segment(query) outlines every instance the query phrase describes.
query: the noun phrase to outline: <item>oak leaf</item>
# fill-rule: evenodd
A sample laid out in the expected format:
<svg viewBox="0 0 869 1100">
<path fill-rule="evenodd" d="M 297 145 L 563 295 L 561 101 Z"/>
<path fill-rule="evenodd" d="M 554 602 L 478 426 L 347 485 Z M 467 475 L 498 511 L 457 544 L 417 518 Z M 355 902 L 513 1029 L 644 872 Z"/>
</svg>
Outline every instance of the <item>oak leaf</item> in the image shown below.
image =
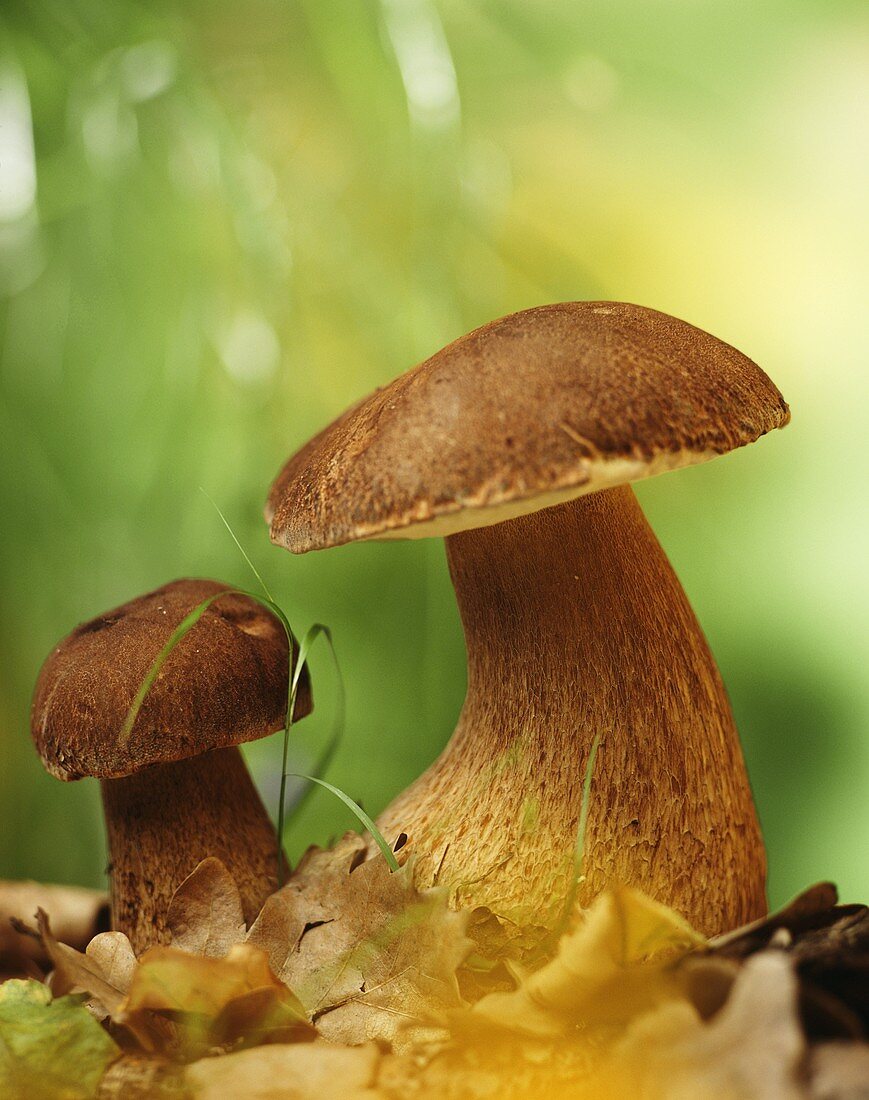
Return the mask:
<svg viewBox="0 0 869 1100">
<path fill-rule="evenodd" d="M 66 944 L 59 943 L 53 934 L 48 917 L 40 908 L 37 914 L 39 933 L 47 955 L 53 965 L 52 988 L 56 994 L 86 993 L 98 1017 L 112 1016 L 117 1013 L 127 991 L 135 963 L 135 957 L 128 939 L 120 933 L 102 933 L 93 939 L 84 954 Z"/>
<path fill-rule="evenodd" d="M 473 946 L 466 935 L 467 914 L 450 910 L 445 889 L 418 890 L 413 883 L 413 867 L 409 863 L 392 873 L 382 858 L 365 859 L 365 841 L 352 833 L 331 850 L 312 850 L 307 854 L 288 883 L 267 901 L 247 940 L 267 950 L 272 970 L 295 991 L 320 1033 L 336 1042 L 360 1043 L 373 1039 L 396 1044 L 407 1027 L 445 1018 L 445 1011 L 461 1006 L 456 971 Z"/>
<path fill-rule="evenodd" d="M 240 892 L 230 872 L 220 860 L 214 857 L 209 857 L 199 863 L 193 871 L 177 888 L 171 900 L 167 916 L 167 924 L 172 936 L 172 946 L 191 953 L 215 958 L 224 957 L 233 945 L 244 941 L 246 929 Z"/>
</svg>

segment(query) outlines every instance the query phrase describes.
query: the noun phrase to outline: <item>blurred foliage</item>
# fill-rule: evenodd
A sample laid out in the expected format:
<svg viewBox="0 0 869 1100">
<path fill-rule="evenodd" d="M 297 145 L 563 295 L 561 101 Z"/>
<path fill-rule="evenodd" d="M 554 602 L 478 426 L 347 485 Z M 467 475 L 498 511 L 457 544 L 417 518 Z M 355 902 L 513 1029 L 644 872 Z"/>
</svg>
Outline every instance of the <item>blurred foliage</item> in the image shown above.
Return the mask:
<svg viewBox="0 0 869 1100">
<path fill-rule="evenodd" d="M 76 622 L 179 575 L 209 575 L 246 586 L 251 578 L 200 486 L 224 509 L 300 632 L 315 618 L 331 624 L 349 687 L 349 733 L 328 777 L 376 812 L 433 757 L 451 730 L 465 687 L 461 634 L 439 542 L 366 544 L 297 559 L 269 545 L 259 510 L 282 458 L 349 403 L 474 325 L 534 303 L 592 296 L 638 301 L 684 317 L 739 346 L 766 367 L 794 407 L 788 430 L 724 461 L 652 481 L 639 492 L 709 634 L 733 699 L 769 844 L 774 903 L 822 875 L 839 880 L 846 898 L 869 895 L 865 644 L 867 510 L 858 506 L 864 472 L 865 355 L 867 136 L 857 113 L 868 86 L 866 6 L 850 0 L 735 0 L 727 4 L 486 0 L 152 0 L 5 0 L 0 13 L 0 613 L 0 874 L 98 884 L 105 860 L 96 783 L 61 786 L 44 775 L 27 738 L 29 692 L 42 658 Z M 342 805 L 319 790 L 290 829 L 292 853 L 353 824 Z M 296 728 L 296 770 L 304 770 L 328 732 L 330 662 L 314 658 L 319 713 Z M 270 806 L 275 804 L 280 748 L 272 739 L 248 754 Z"/>
</svg>

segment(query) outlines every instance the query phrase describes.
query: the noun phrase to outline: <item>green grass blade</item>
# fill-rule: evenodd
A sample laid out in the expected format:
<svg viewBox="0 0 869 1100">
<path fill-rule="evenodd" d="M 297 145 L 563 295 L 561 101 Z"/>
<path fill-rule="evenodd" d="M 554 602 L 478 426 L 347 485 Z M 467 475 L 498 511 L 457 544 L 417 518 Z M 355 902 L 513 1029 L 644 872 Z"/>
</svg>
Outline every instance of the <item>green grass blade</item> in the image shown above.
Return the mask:
<svg viewBox="0 0 869 1100">
<path fill-rule="evenodd" d="M 343 802 L 356 816 L 367 832 L 371 834 L 384 857 L 391 871 L 399 871 L 399 865 L 392 850 L 370 816 L 348 795 L 337 787 L 322 779 L 316 777 L 293 773 L 293 776 L 324 787 Z"/>
<path fill-rule="evenodd" d="M 346 691 L 343 677 L 333 642 L 331 633 L 324 625 L 320 631 L 328 644 L 336 676 L 335 709 L 331 733 L 323 750 L 311 770 L 311 774 L 318 779 L 324 776 L 332 761 L 343 737 L 346 717 Z M 315 785 L 309 783 L 286 808 L 285 820 L 289 820 L 298 813 L 315 789 Z"/>
<path fill-rule="evenodd" d="M 274 598 L 267 585 L 243 546 L 223 512 L 204 487 L 200 486 L 200 490 L 212 505 L 223 523 L 254 576 L 262 588 L 267 599 L 274 605 Z"/>
<path fill-rule="evenodd" d="M 282 841 L 285 821 L 287 767 L 289 740 L 299 681 L 311 647 L 321 634 L 326 637 L 335 666 L 338 682 L 335 720 L 331 736 L 315 767 L 315 776 L 310 778 L 311 783 L 322 782 L 321 777 L 333 759 L 343 734 L 346 708 L 344 683 L 330 631 L 325 625 L 317 623 L 308 630 L 301 642 L 296 660 L 290 660 L 287 702 L 283 734 L 281 778 L 276 839 L 279 881 L 283 882 L 286 870 Z M 204 600 L 179 623 L 161 650 L 138 689 L 119 736 L 119 743 L 123 745 L 128 740 L 145 698 L 170 654 L 213 602 L 223 595 L 236 594 L 249 597 L 271 610 L 282 623 L 287 637 L 291 658 L 297 642 L 285 612 L 275 601 L 269 588 L 220 508 L 204 487 L 200 487 L 203 494 L 211 503 L 263 591 L 264 596 L 241 589 L 228 589 Z M 309 786 L 291 809 L 296 810 L 313 788 Z M 383 840 L 375 831 L 375 839 Z"/>
<path fill-rule="evenodd" d="M 556 939 L 565 931 L 574 907 L 577 891 L 583 876 L 586 831 L 592 781 L 596 758 L 601 738 L 600 732 L 593 739 L 587 762 L 584 776 L 581 805 L 574 852 L 573 871 L 571 885 L 566 898 L 563 912 L 556 931 Z"/>
<path fill-rule="evenodd" d="M 287 818 L 286 795 L 289 735 L 300 676 L 314 642 L 321 636 L 325 637 L 331 652 L 337 675 L 337 696 L 334 726 L 325 750 L 315 766 L 315 776 L 318 781 L 331 762 L 343 735 L 346 708 L 344 683 L 334 646 L 330 629 L 322 623 L 315 623 L 308 630 L 300 643 L 298 656 L 291 680 L 287 717 L 284 731 L 277 830 L 280 859 L 280 878 L 283 883 L 286 868 L 283 853 L 283 834 Z M 290 812 L 295 812 L 313 789 L 310 785 L 290 808 Z"/>
<path fill-rule="evenodd" d="M 232 590 L 225 590 L 205 599 L 182 619 L 158 654 L 150 669 L 142 681 L 130 707 L 117 742 L 123 747 L 129 738 L 146 695 L 155 681 L 163 665 L 177 645 L 199 620 L 207 609 L 219 598 L 228 594 Z"/>
</svg>

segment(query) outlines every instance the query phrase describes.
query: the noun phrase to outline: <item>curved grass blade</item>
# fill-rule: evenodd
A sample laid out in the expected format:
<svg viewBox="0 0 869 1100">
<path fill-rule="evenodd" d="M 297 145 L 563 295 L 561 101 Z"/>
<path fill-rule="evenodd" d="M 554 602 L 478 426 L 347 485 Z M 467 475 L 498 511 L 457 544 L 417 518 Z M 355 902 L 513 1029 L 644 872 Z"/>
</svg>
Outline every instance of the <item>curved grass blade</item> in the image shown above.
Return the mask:
<svg viewBox="0 0 869 1100">
<path fill-rule="evenodd" d="M 228 589 L 205 599 L 186 615 L 176 627 L 159 653 L 140 685 L 129 709 L 118 739 L 119 744 L 123 746 L 129 738 L 142 705 L 147 694 L 158 676 L 163 665 L 177 645 L 199 620 L 205 612 L 215 601 L 223 596 L 230 594 L 234 590 Z"/>
<path fill-rule="evenodd" d="M 276 839 L 279 881 L 283 883 L 287 869 L 282 841 L 285 822 L 285 815 L 288 747 L 299 681 L 311 647 L 320 635 L 324 635 L 329 645 L 337 675 L 336 710 L 333 729 L 324 751 L 315 765 L 315 776 L 310 779 L 311 784 L 318 782 L 333 758 L 343 734 L 346 708 L 344 683 L 330 631 L 325 625 L 316 623 L 306 633 L 300 644 L 296 661 L 292 661 L 296 640 L 287 616 L 274 599 L 270 590 L 221 509 L 204 488 L 199 487 L 214 508 L 263 591 L 261 595 L 241 589 L 228 589 L 204 600 L 179 623 L 161 650 L 139 688 L 127 716 L 119 738 L 122 745 L 128 739 L 145 698 L 169 655 L 215 600 L 226 594 L 239 594 L 253 599 L 272 611 L 281 622 L 287 637 L 290 655 L 288 694 L 283 734 L 281 778 Z M 297 810 L 314 787 L 309 785 L 290 810 Z"/>
<path fill-rule="evenodd" d="M 266 583 L 259 572 L 221 509 L 204 487 L 200 486 L 200 490 L 214 508 L 256 579 L 262 588 L 267 599 L 274 604 L 274 598 Z"/>
<path fill-rule="evenodd" d="M 399 871 L 399 865 L 392 850 L 370 816 L 348 795 L 337 787 L 320 778 L 293 773 L 294 777 L 304 779 L 325 788 L 338 798 L 353 812 L 365 829 L 372 836 L 383 855 L 391 871 Z"/>
<path fill-rule="evenodd" d="M 289 776 L 287 770 L 290 728 L 292 723 L 299 680 L 311 648 L 318 637 L 324 636 L 328 642 L 338 673 L 338 681 L 339 687 L 335 726 L 323 757 L 317 766 L 318 777 L 331 761 L 343 733 L 344 719 L 344 687 L 334 648 L 331 632 L 325 624 L 315 623 L 309 628 L 299 645 L 299 651 L 295 666 L 292 671 L 283 743 L 277 831 L 279 854 L 280 881 L 283 882 L 286 869 L 283 848 L 283 837 L 286 815 L 286 786 Z"/>
<path fill-rule="evenodd" d="M 343 677 L 330 631 L 323 627 L 323 634 L 328 644 L 336 676 L 335 709 L 331 733 L 324 748 L 311 769 L 311 774 L 318 779 L 323 777 L 331 764 L 343 736 L 346 718 L 346 691 Z M 290 800 L 285 812 L 285 822 L 289 821 L 300 811 L 315 789 L 315 784 L 307 784 L 295 798 Z"/>
</svg>

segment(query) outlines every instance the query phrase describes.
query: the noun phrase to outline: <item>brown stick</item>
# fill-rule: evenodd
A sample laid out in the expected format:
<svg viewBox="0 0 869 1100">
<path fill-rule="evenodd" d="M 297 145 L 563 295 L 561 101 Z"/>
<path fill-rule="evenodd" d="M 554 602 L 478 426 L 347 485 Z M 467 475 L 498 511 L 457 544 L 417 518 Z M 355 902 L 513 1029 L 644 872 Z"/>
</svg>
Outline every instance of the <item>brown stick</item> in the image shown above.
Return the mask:
<svg viewBox="0 0 869 1100">
<path fill-rule="evenodd" d="M 267 897 L 278 887 L 276 833 L 237 747 L 229 747 L 170 764 L 150 767 L 126 778 L 101 781 L 109 849 L 113 928 L 128 934 L 137 955 L 150 946 L 170 942 L 165 919 L 174 890 L 202 859 L 212 855 L 222 860 L 239 885 L 246 922 L 251 925 Z"/>
<path fill-rule="evenodd" d="M 511 521 L 450 536 L 446 545 L 468 648 L 468 693 L 456 732 L 438 761 L 390 806 L 379 821 L 388 838 L 406 831 L 421 881 L 451 884 L 460 905 L 485 905 L 523 926 L 554 927 L 569 889 L 585 765 L 595 733 L 602 737 L 591 792 L 580 901 L 586 903 L 611 881 L 632 884 L 678 909 L 702 932 L 713 935 L 765 913 L 765 856 L 735 726 L 718 670 L 685 595 L 629 486 L 599 492 Z"/>
</svg>

